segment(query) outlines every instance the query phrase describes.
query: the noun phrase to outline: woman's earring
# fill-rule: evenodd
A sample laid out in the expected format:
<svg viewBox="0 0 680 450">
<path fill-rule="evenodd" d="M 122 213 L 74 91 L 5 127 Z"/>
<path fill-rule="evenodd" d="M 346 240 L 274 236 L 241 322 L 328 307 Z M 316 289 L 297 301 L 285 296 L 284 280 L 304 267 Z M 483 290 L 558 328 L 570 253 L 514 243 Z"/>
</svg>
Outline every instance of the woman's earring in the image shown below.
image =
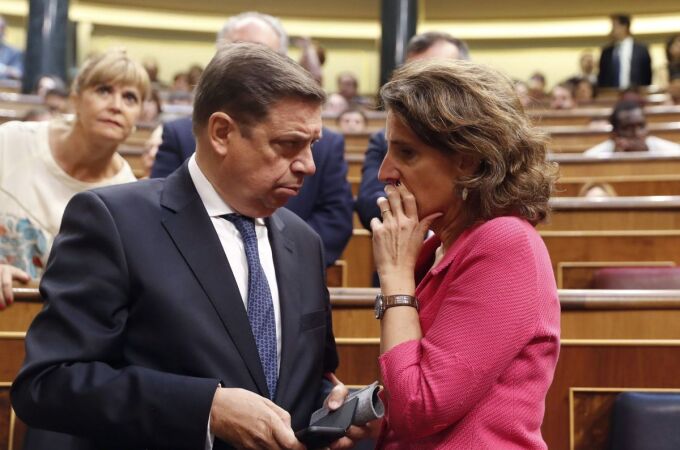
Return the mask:
<svg viewBox="0 0 680 450">
<path fill-rule="evenodd" d="M 467 199 L 468 195 L 468 190 L 465 186 L 462 191 L 461 193 L 461 197 L 464 202 Z"/>
<path fill-rule="evenodd" d="M 135 125 L 133 125 L 131 132 L 131 134 L 135 133 L 137 130 L 137 126 Z"/>
</svg>

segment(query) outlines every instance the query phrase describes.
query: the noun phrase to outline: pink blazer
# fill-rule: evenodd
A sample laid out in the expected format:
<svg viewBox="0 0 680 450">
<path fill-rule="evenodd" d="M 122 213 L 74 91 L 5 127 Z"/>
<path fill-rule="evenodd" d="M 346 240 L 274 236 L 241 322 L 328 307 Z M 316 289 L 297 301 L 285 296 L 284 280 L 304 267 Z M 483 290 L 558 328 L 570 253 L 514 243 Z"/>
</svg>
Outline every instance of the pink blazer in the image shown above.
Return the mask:
<svg viewBox="0 0 680 450">
<path fill-rule="evenodd" d="M 402 343 L 379 357 L 379 362 L 386 393 L 387 413 L 377 448 L 387 449 L 546 449 L 540 429 L 544 413 L 545 396 L 552 380 L 559 353 L 560 307 L 551 262 L 543 241 L 530 223 L 515 217 L 500 217 L 469 229 L 451 246 L 440 263 L 430 270 L 439 241 L 436 236 L 426 241 L 416 266 L 417 294 L 421 305 L 420 316 L 423 338 Z"/>
</svg>

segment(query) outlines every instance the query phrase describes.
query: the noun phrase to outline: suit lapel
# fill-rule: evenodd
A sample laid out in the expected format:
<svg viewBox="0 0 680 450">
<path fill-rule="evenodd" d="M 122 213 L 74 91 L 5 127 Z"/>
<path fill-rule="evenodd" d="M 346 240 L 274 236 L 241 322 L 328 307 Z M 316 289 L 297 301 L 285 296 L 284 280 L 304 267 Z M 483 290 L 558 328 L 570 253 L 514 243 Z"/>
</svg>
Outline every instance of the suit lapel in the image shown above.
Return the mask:
<svg viewBox="0 0 680 450">
<path fill-rule="evenodd" d="M 161 222 L 203 289 L 239 352 L 261 395 L 267 396 L 266 380 L 260 363 L 257 349 L 240 293 L 227 259 L 216 232 L 201 200 L 194 186 L 185 163 L 180 169 L 167 178 L 161 198 L 161 204 L 175 213 L 168 214 Z"/>
<path fill-rule="evenodd" d="M 275 267 L 279 294 L 279 301 L 281 313 L 282 337 L 282 347 L 276 400 L 277 404 L 284 404 L 283 397 L 288 390 L 287 386 L 294 371 L 294 356 L 296 352 L 295 346 L 299 333 L 301 308 L 300 297 L 302 295 L 299 276 L 295 276 L 296 258 L 295 244 L 286 236 L 284 223 L 278 214 L 274 214 L 267 222 Z"/>
</svg>

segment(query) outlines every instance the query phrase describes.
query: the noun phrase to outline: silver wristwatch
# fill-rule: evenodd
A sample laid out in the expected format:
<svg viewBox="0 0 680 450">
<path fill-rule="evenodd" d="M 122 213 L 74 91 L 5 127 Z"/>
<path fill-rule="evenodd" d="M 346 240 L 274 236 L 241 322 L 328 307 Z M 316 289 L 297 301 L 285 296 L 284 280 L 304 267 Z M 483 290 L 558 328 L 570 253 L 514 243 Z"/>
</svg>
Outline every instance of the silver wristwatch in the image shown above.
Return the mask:
<svg viewBox="0 0 680 450">
<path fill-rule="evenodd" d="M 386 309 L 397 306 L 408 306 L 416 308 L 417 311 L 419 307 L 417 298 L 410 295 L 394 295 L 386 296 L 382 294 L 376 295 L 375 304 L 375 319 L 382 319 L 383 316 Z"/>
</svg>

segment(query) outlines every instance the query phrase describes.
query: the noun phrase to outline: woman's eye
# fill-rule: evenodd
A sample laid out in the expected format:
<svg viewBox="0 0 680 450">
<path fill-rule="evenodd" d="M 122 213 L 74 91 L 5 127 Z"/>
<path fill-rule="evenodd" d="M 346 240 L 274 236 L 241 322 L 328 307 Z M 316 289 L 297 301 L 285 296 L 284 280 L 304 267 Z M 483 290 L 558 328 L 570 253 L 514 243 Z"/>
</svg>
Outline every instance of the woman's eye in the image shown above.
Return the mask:
<svg viewBox="0 0 680 450">
<path fill-rule="evenodd" d="M 126 93 L 122 96 L 125 100 L 127 102 L 131 104 L 137 104 L 139 101 L 137 96 L 133 93 Z"/>
<path fill-rule="evenodd" d="M 112 91 L 112 87 L 107 85 L 101 85 L 96 88 L 96 92 L 99 94 L 110 94 Z"/>
<path fill-rule="evenodd" d="M 403 159 L 408 159 L 412 158 L 415 154 L 415 152 L 411 149 L 407 148 L 403 148 L 399 150 L 399 154 L 402 158 Z"/>
</svg>

